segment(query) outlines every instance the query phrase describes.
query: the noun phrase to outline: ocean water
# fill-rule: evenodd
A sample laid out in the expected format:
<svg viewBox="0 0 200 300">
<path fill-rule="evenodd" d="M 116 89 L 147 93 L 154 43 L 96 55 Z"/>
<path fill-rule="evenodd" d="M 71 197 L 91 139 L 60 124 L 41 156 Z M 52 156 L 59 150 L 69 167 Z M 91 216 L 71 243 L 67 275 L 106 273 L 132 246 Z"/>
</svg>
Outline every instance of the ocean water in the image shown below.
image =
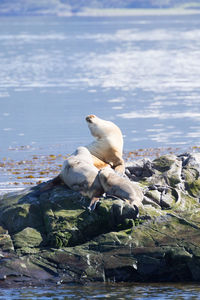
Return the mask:
<svg viewBox="0 0 200 300">
<path fill-rule="evenodd" d="M 10 156 L 23 158 L 26 154 L 11 152 L 22 146 L 29 152 L 48 154 L 52 148 L 52 153 L 71 153 L 79 145 L 85 145 L 92 140 L 84 118 L 89 114 L 95 114 L 102 118 L 114 121 L 122 130 L 124 137 L 124 151 L 133 151 L 134 149 L 155 147 L 182 147 L 199 146 L 200 124 L 200 15 L 186 15 L 160 16 L 149 16 L 117 17 L 73 17 L 69 18 L 49 17 L 0 17 L 0 105 L 0 158 Z"/>
<path fill-rule="evenodd" d="M 57 300 L 76 299 L 80 300 L 97 299 L 135 299 L 140 300 L 144 299 L 155 300 L 153 299 L 165 300 L 170 299 L 187 300 L 191 299 L 196 300 L 200 299 L 200 289 L 199 285 L 191 284 L 164 284 L 124 284 L 92 284 L 88 286 L 79 286 L 75 285 L 65 286 L 59 286 L 56 288 L 33 288 L 11 289 L 0 289 L 0 300 L 33 300 L 40 299 L 45 300 L 50 299 Z"/>
<path fill-rule="evenodd" d="M 66 155 L 72 152 L 80 145 L 84 145 L 93 141 L 84 118 L 89 114 L 95 114 L 104 119 L 113 121 L 121 128 L 124 138 L 124 153 L 133 152 L 133 158 L 156 153 L 194 150 L 199 151 L 200 123 L 200 15 L 187 15 L 141 16 L 126 17 L 0 17 L 0 194 L 51 178 L 58 172 Z M 0 299 L 106 299 L 200 299 L 198 285 L 143 285 L 98 285 L 87 287 L 60 286 L 55 289 L 0 289 Z"/>
<path fill-rule="evenodd" d="M 41 177 L 36 167 L 41 171 L 42 165 L 47 167 L 41 172 L 49 171 L 40 180 L 54 176 L 45 156 L 56 155 L 57 171 L 64 160 L 60 161 L 60 157 L 72 153 L 78 146 L 89 144 L 92 140 L 84 118 L 89 114 L 95 114 L 104 119 L 113 121 L 121 128 L 124 138 L 124 153 L 133 152 L 138 156 L 138 149 L 154 149 L 185 152 L 192 147 L 199 149 L 200 122 L 200 20 L 199 15 L 154 15 L 142 15 L 126 17 L 0 17 L 0 168 L 0 190 L 14 188 L 28 184 L 30 180 L 21 180 L 21 172 L 32 178 L 33 184 Z M 27 174 L 27 169 L 32 170 L 34 174 Z M 33 161 L 37 156 L 42 162 Z"/>
</svg>

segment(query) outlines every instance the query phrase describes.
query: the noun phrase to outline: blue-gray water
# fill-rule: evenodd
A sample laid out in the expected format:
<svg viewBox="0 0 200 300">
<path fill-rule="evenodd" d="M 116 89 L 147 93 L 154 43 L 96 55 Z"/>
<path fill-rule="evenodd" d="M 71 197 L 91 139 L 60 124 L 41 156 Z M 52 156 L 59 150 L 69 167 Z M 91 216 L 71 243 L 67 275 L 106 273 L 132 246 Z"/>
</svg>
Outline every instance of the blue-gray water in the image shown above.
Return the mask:
<svg viewBox="0 0 200 300">
<path fill-rule="evenodd" d="M 0 290 L 0 300 L 33 300 L 40 299 L 45 300 L 49 299 L 58 300 L 75 299 L 79 300 L 96 299 L 135 299 L 139 300 L 146 299 L 152 300 L 156 299 L 163 300 L 173 299 L 182 300 L 187 300 L 191 299 L 196 300 L 200 299 L 200 289 L 199 285 L 191 284 L 117 284 L 119 285 L 111 284 L 93 284 L 95 285 L 83 286 L 69 286 L 65 287 L 59 286 L 56 288 L 36 288 L 14 289 L 5 290 L 5 289 Z"/>
<path fill-rule="evenodd" d="M 79 144 L 84 145 L 92 140 L 84 119 L 87 114 L 95 114 L 101 117 L 116 122 L 120 127 L 124 135 L 125 151 L 131 151 L 138 148 L 163 147 L 182 147 L 199 146 L 200 122 L 200 19 L 199 15 L 173 16 L 145 16 L 98 18 L 92 17 L 75 17 L 69 18 L 47 17 L 0 17 L 0 147 L 0 156 L 25 156 L 7 149 L 15 149 L 24 146 L 35 154 L 51 152 L 71 153 Z"/>
<path fill-rule="evenodd" d="M 184 151 L 190 147 L 199 145 L 200 125 L 200 15 L 164 16 L 149 16 L 117 17 L 75 17 L 69 18 L 47 17 L 0 17 L 0 162 L 8 160 L 9 171 L 4 169 L 0 174 L 1 187 L 12 180 L 11 171 L 15 161 L 26 160 L 33 156 L 71 153 L 79 145 L 85 145 L 92 140 L 84 119 L 87 114 L 95 114 L 102 118 L 114 121 L 122 130 L 124 136 L 125 152 L 143 148 L 179 148 Z M 63 288 L 59 285 L 56 290 L 40 289 L 18 289 L 0 290 L 0 299 L 92 299 L 96 298 L 127 299 L 200 299 L 198 286 L 181 284 L 183 285 L 153 285 L 113 286 L 97 285 L 90 287 L 71 287 Z"/>
</svg>

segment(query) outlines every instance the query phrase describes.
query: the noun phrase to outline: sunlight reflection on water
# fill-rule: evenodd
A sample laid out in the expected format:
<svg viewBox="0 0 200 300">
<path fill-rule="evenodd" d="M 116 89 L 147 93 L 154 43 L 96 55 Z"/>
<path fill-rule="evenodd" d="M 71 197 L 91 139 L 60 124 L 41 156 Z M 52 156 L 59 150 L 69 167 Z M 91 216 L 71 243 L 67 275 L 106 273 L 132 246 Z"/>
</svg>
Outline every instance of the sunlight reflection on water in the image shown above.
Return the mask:
<svg viewBox="0 0 200 300">
<path fill-rule="evenodd" d="M 85 116 L 92 113 L 105 119 L 114 121 L 122 130 L 124 137 L 125 152 L 140 148 L 173 146 L 180 147 L 185 151 L 189 147 L 199 144 L 200 98 L 200 28 L 200 20 L 198 15 L 174 16 L 155 16 L 111 17 L 104 18 L 98 17 L 82 17 L 62 18 L 54 17 L 0 18 L 0 41 L 1 45 L 0 58 L 1 71 L 0 76 L 0 100 L 1 104 L 0 121 L 0 140 L 3 141 L 0 150 L 0 157 L 9 156 L 8 149 L 35 144 L 34 151 L 47 154 L 50 148 L 55 152 L 63 154 L 73 152 L 78 145 L 84 145 L 92 141 L 84 120 Z M 23 152 L 22 156 L 27 154 Z"/>
</svg>

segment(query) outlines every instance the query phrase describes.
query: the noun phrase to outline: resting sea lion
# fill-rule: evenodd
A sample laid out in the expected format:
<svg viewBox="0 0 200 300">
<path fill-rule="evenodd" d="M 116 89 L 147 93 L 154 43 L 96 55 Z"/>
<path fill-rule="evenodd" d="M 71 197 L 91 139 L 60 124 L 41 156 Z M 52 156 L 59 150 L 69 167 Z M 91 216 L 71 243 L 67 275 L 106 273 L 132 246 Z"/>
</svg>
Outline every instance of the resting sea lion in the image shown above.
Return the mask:
<svg viewBox="0 0 200 300">
<path fill-rule="evenodd" d="M 142 206 L 143 194 L 141 189 L 137 183 L 131 181 L 127 178 L 119 176 L 113 169 L 107 167 L 102 169 L 99 172 L 99 176 L 100 182 L 104 190 L 108 195 L 115 196 L 125 201 L 128 201 L 130 205 L 140 207 L 138 206 Z"/>
<path fill-rule="evenodd" d="M 44 187 L 44 191 L 48 189 L 54 185 L 59 183 L 63 183 L 67 185 L 71 189 L 75 191 L 79 192 L 84 196 L 88 196 L 91 200 L 90 204 L 89 209 L 93 210 L 95 207 L 99 199 L 99 197 L 103 195 L 104 191 L 100 183 L 98 175 L 98 169 L 94 166 L 92 156 L 88 149 L 85 147 L 78 147 L 76 151 L 64 161 L 60 174 L 49 183 L 47 187 L 48 188 Z"/>
<path fill-rule="evenodd" d="M 103 190 L 100 183 L 98 176 L 98 170 L 93 164 L 93 160 L 91 155 L 87 148 L 83 147 L 78 147 L 74 154 L 69 157 L 63 164 L 60 176 L 63 182 L 70 188 L 75 191 L 79 191 L 82 195 L 87 196 L 92 199 L 94 197 L 98 197 L 103 194 Z"/>
<path fill-rule="evenodd" d="M 100 169 L 108 165 L 109 165 L 113 168 L 118 172 L 123 173 L 125 172 L 124 161 L 122 157 L 123 151 L 123 139 L 121 131 L 118 126 L 113 123 L 114 122 L 104 120 L 94 115 L 90 115 L 85 118 L 87 122 L 91 133 L 96 139 L 95 141 L 88 145 L 86 145 L 87 148 L 93 156 L 93 161 L 95 166 Z"/>
</svg>

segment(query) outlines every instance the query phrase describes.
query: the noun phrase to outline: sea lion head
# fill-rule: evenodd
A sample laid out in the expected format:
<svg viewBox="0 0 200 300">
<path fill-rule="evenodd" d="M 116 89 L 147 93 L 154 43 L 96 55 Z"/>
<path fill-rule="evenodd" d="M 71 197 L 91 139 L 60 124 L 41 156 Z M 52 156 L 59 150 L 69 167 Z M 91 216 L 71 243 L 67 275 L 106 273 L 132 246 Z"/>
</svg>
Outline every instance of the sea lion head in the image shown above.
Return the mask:
<svg viewBox="0 0 200 300">
<path fill-rule="evenodd" d="M 100 181 L 102 185 L 106 192 L 109 188 L 111 188 L 112 185 L 110 181 L 112 181 L 113 176 L 117 176 L 115 172 L 112 168 L 108 167 L 104 167 L 106 168 L 101 169 L 98 174 L 99 176 Z"/>
<path fill-rule="evenodd" d="M 75 150 L 74 154 L 76 155 L 80 155 L 91 156 L 90 152 L 89 151 L 86 147 L 82 146 L 80 146 Z"/>
<path fill-rule="evenodd" d="M 92 135 L 98 139 L 98 138 L 102 138 L 107 137 L 117 131 L 119 131 L 119 129 L 113 122 L 104 120 L 100 118 L 95 115 L 88 115 L 86 118 L 87 123 L 89 128 Z"/>
<path fill-rule="evenodd" d="M 95 122 L 95 118 L 98 118 L 94 115 L 89 115 L 86 117 L 86 121 L 89 123 L 91 123 Z"/>
</svg>

